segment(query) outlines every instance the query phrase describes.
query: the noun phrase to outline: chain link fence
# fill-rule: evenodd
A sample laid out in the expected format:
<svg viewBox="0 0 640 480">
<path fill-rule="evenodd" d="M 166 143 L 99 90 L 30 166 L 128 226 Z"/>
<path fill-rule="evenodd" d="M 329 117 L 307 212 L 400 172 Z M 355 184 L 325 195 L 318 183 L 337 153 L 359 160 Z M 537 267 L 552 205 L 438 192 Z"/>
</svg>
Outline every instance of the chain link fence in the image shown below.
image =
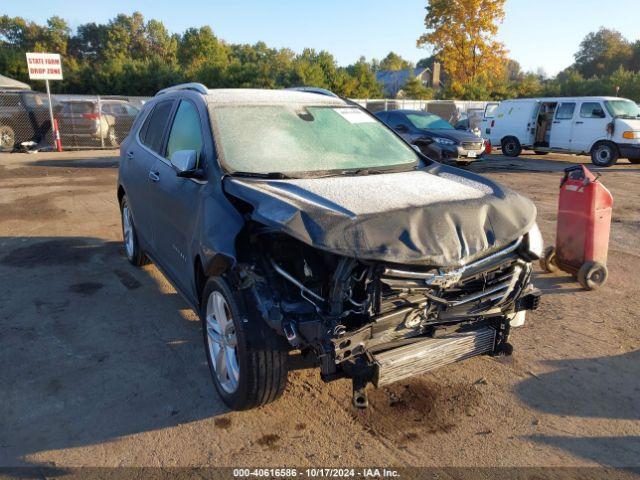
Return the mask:
<svg viewBox="0 0 640 480">
<path fill-rule="evenodd" d="M 63 149 L 74 149 L 118 148 L 120 143 L 127 135 L 141 107 L 151 97 L 144 97 L 58 94 L 51 97 L 54 119 L 57 123 Z M 44 150 L 54 148 L 54 144 L 49 111 L 49 102 L 46 94 L 25 90 L 2 90 L 0 94 L 0 152 Z"/>
<path fill-rule="evenodd" d="M 54 118 L 57 122 L 63 150 L 107 148 L 118 148 L 121 142 L 127 135 L 141 107 L 150 97 L 115 96 L 111 95 L 82 95 L 59 94 L 51 96 Z M 48 98 L 46 94 L 25 90 L 0 90 L 0 152 L 27 151 L 53 149 L 55 144 L 50 123 Z M 385 99 L 355 99 L 354 101 L 373 113 L 384 110 L 406 109 L 427 111 L 438 115 L 453 125 L 466 121 L 465 128 L 472 130 L 480 126 L 486 102 L 476 101 Z"/>
</svg>

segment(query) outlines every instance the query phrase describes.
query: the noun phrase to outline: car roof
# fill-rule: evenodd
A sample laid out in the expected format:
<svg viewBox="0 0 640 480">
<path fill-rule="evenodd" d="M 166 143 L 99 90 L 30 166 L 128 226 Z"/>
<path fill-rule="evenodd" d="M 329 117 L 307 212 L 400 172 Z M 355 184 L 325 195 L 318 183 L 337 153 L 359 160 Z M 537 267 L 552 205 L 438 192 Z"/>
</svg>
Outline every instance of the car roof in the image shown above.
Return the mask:
<svg viewBox="0 0 640 480">
<path fill-rule="evenodd" d="M 210 89 L 204 97 L 206 101 L 209 105 L 282 105 L 290 104 L 348 106 L 350 104 L 340 98 L 322 94 L 296 90 L 250 89 Z"/>
<path fill-rule="evenodd" d="M 618 100 L 625 100 L 632 101 L 622 97 L 600 96 L 570 96 L 568 97 L 540 97 L 526 98 L 508 99 L 503 101 L 503 103 L 508 102 L 528 101 L 529 102 L 540 101 L 544 102 L 549 101 L 585 101 Z"/>
</svg>

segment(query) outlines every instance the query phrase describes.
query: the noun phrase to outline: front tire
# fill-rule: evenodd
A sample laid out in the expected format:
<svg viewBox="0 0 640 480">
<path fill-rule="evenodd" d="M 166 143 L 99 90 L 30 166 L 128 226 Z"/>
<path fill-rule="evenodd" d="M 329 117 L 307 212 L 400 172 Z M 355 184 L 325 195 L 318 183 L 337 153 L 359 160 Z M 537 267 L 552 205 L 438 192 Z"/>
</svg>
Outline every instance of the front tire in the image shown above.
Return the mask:
<svg viewBox="0 0 640 480">
<path fill-rule="evenodd" d="M 614 165 L 617 161 L 619 157 L 619 153 L 617 147 L 613 144 L 609 142 L 602 142 L 597 144 L 592 148 L 591 155 L 592 163 L 599 167 L 608 167 Z"/>
<path fill-rule="evenodd" d="M 288 370 L 287 366 L 288 350 L 284 339 L 266 325 L 254 306 L 246 304 L 240 291 L 232 287 L 225 278 L 213 277 L 206 282 L 203 292 L 200 316 L 202 321 L 204 341 L 208 364 L 215 387 L 225 404 L 233 410 L 245 410 L 272 402 L 281 396 L 287 383 Z"/>
<path fill-rule="evenodd" d="M 518 157 L 522 151 L 522 147 L 519 141 L 516 137 L 511 136 L 503 139 L 501 143 L 502 149 L 503 154 L 508 157 Z"/>
<path fill-rule="evenodd" d="M 149 262 L 148 259 L 140 247 L 132 216 L 131 210 L 126 196 L 124 196 L 121 201 L 121 214 L 123 238 L 124 247 L 127 258 L 132 265 L 139 267 Z"/>
</svg>

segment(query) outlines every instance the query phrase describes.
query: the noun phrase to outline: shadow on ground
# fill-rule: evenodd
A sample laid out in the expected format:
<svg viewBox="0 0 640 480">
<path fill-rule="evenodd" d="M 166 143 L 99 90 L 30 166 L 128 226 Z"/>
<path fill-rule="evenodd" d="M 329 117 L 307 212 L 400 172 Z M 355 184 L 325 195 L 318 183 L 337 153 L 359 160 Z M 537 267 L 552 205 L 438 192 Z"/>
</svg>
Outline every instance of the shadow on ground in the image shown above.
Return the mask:
<svg viewBox="0 0 640 480">
<path fill-rule="evenodd" d="M 164 292 L 165 287 L 152 276 L 154 267 L 134 268 L 124 259 L 118 243 L 89 238 L 6 238 L 0 238 L 0 281 L 4 290 L 0 310 L 3 334 L 0 338 L 0 383 L 3 391 L 0 407 L 0 466 L 26 465 L 25 456 L 37 452 L 97 444 L 123 436 L 174 426 L 227 412 L 213 389 L 205 359 L 200 324 L 179 295 Z"/>
<path fill-rule="evenodd" d="M 532 172 L 536 173 L 553 172 L 563 172 L 565 168 L 577 165 L 584 165 L 591 171 L 600 173 L 611 172 L 640 172 L 640 169 L 625 160 L 620 160 L 615 167 L 599 168 L 592 164 L 589 157 L 585 156 L 570 157 L 565 159 L 559 159 L 554 156 L 536 158 L 524 157 L 511 158 L 496 154 L 483 158 L 482 160 L 472 163 L 468 168 L 477 173 L 513 173 Z"/>
<path fill-rule="evenodd" d="M 552 372 L 528 379 L 517 386 L 516 392 L 525 404 L 540 411 L 558 416 L 562 416 L 640 421 L 640 349 L 619 355 L 582 359 L 558 360 L 543 362 L 555 368 Z M 548 436 L 529 436 L 531 440 L 566 450 L 576 455 L 605 465 L 627 467 L 640 465 L 640 437 L 634 436 L 596 437 Z"/>
</svg>

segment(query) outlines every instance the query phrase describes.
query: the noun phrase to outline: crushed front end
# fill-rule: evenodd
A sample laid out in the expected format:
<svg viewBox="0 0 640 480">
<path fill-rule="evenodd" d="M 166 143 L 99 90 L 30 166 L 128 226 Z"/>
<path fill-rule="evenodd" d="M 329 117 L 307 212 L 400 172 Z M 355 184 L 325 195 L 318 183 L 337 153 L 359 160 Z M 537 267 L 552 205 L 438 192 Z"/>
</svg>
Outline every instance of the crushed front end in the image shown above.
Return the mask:
<svg viewBox="0 0 640 480">
<path fill-rule="evenodd" d="M 354 381 L 354 405 L 361 407 L 366 406 L 365 386 L 369 383 L 381 386 L 432 370 L 441 366 L 482 354 L 510 354 L 512 349 L 508 341 L 510 326 L 522 323 L 525 312 L 537 308 L 540 293 L 530 285 L 531 261 L 536 257 L 529 247 L 528 233 L 500 250 L 481 255 L 462 267 L 443 269 L 436 266 L 415 264 L 407 265 L 351 258 L 315 248 L 271 228 L 251 223 L 238 249 L 245 253 L 238 267 L 240 287 L 252 300 L 269 326 L 284 335 L 291 346 L 316 361 L 324 381 L 347 377 Z"/>
</svg>

